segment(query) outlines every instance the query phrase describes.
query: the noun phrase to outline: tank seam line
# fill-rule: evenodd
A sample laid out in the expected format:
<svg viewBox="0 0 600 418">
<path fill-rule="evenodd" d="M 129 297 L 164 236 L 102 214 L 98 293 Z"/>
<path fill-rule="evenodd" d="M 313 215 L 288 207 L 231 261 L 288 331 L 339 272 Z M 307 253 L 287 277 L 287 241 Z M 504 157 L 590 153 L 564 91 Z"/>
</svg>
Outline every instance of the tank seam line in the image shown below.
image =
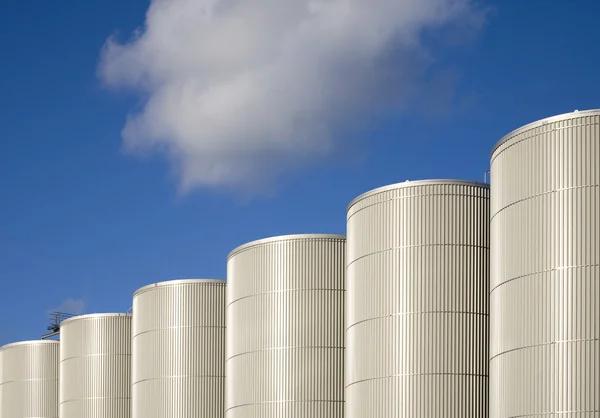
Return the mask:
<svg viewBox="0 0 600 418">
<path fill-rule="evenodd" d="M 396 374 L 364 379 L 358 380 L 350 383 L 344 388 L 346 389 L 354 385 L 370 381 L 388 379 L 396 377 L 401 377 L 424 376 L 457 376 L 478 377 L 489 378 L 489 374 L 467 373 L 438 372 L 433 372 L 429 373 L 414 373 Z"/>
<path fill-rule="evenodd" d="M 522 350 L 559 344 L 571 343 L 590 342 L 596 342 L 600 341 L 600 338 L 592 338 L 588 339 L 578 339 L 560 340 L 538 344 L 530 345 L 516 348 L 500 352 L 490 357 L 490 362 L 496 358 L 509 353 Z"/>
<path fill-rule="evenodd" d="M 317 402 L 324 403 L 344 403 L 344 400 L 277 400 L 273 401 L 267 401 L 248 403 L 233 406 L 226 409 L 225 412 L 237 408 L 249 406 L 260 405 L 265 405 L 281 403 L 313 403 Z"/>
<path fill-rule="evenodd" d="M 286 289 L 264 292 L 256 293 L 239 298 L 232 301 L 226 305 L 226 308 L 230 307 L 233 304 L 239 301 L 246 299 L 270 294 L 274 294 L 287 292 L 310 291 L 314 291 L 323 292 L 327 291 L 338 292 L 345 292 L 345 289 L 321 288 L 309 288 L 311 289 L 303 288 L 297 288 L 293 289 Z"/>
<path fill-rule="evenodd" d="M 273 351 L 282 350 L 306 349 L 331 349 L 342 350 L 346 349 L 342 346 L 336 345 L 338 346 L 297 346 L 275 347 L 257 350 L 242 352 L 244 353 L 239 353 L 227 358 L 225 361 L 225 363 L 237 357 L 257 353 Z"/>
<path fill-rule="evenodd" d="M 557 267 L 549 269 L 542 270 L 511 278 L 493 287 L 490 291 L 490 296 L 497 289 L 505 284 L 521 279 L 529 278 L 536 275 L 546 273 L 557 271 L 589 267 L 600 267 L 600 264 L 585 264 L 581 265 L 575 265 L 571 266 Z"/>
<path fill-rule="evenodd" d="M 346 217 L 348 222 L 353 216 L 366 209 L 370 207 L 393 201 L 398 200 L 408 199 L 418 197 L 425 197 L 446 196 L 467 197 L 486 200 L 489 200 L 489 196 L 481 196 L 473 194 L 440 193 L 424 194 L 418 194 L 405 196 L 395 197 L 367 205 L 355 211 L 349 216 Z M 385 193 L 400 189 L 391 189 L 378 193 L 378 194 Z M 478 190 L 482 189 L 486 190 L 490 190 L 489 188 L 485 189 L 481 187 L 465 185 L 468 187 L 477 187 Z M 377 194 L 370 196 L 366 198 L 377 196 Z M 455 185 L 450 184 L 451 187 Z M 413 187 L 420 187 L 417 185 Z M 427 187 L 433 186 L 432 184 Z"/>
<path fill-rule="evenodd" d="M 424 314 L 453 314 L 468 315 L 485 316 L 489 316 L 489 313 L 485 313 L 468 311 L 456 311 L 441 310 L 437 311 L 417 311 L 403 312 L 385 315 L 375 317 L 362 320 L 354 323 L 347 327 L 345 331 L 349 330 L 353 327 L 360 324 L 372 321 L 399 316 L 419 315 Z"/>
<path fill-rule="evenodd" d="M 200 379 L 209 378 L 220 378 L 224 379 L 226 377 L 223 375 L 173 375 L 171 376 L 167 376 L 148 378 L 143 379 L 135 381 L 134 383 L 132 380 L 132 387 L 137 384 L 149 381 L 162 380 L 177 378 L 202 378 Z"/>
<path fill-rule="evenodd" d="M 520 203 L 540 197 L 548 195 L 553 193 L 566 191 L 579 189 L 600 187 L 600 185 L 596 184 L 591 184 L 589 185 L 585 185 L 554 189 L 546 192 L 541 193 L 526 197 L 527 198 L 520 199 L 505 206 L 501 208 L 490 217 L 490 225 L 496 216 L 503 212 L 504 210 L 509 208 Z"/>
<path fill-rule="evenodd" d="M 484 250 L 488 250 L 489 252 L 490 247 L 486 246 L 470 244 L 458 244 L 451 243 L 447 244 L 423 244 L 400 246 L 396 247 L 388 248 L 365 254 L 361 256 L 350 261 L 346 266 L 346 270 L 354 263 L 364 258 L 386 252 L 398 250 L 403 249 L 418 248 L 429 247 L 447 247 L 451 246 L 467 248 L 472 248 Z"/>
<path fill-rule="evenodd" d="M 62 359 L 61 359 L 59 363 L 62 363 L 73 359 L 91 357 L 131 357 L 131 354 L 124 354 L 126 353 L 120 354 L 115 353 L 107 354 L 103 354 L 97 353 L 99 354 L 89 354 L 72 356 Z"/>
<path fill-rule="evenodd" d="M 55 380 L 57 381 L 59 380 L 58 376 L 53 378 L 40 378 L 20 379 L 13 379 L 0 382 L 0 386 L 6 384 L 11 383 L 15 383 L 33 381 L 51 381 Z"/>
<path fill-rule="evenodd" d="M 165 330 L 178 329 L 188 329 L 192 328 L 203 329 L 210 329 L 215 328 L 222 329 L 226 329 L 226 325 L 220 326 L 222 325 L 209 325 L 199 326 L 193 325 L 195 326 L 179 326 L 167 327 L 155 328 L 148 330 L 140 332 L 134 335 L 132 335 L 132 340 L 137 337 L 148 333 L 156 332 Z"/>
<path fill-rule="evenodd" d="M 571 410 L 557 411 L 551 412 L 537 413 L 533 413 L 521 415 L 512 415 L 507 418 L 523 418 L 533 416 L 543 416 L 559 414 L 564 414 L 568 413 L 571 414 L 576 413 L 574 414 L 593 412 L 593 413 L 598 412 L 600 412 L 600 409 L 596 409 L 592 410 Z"/>
<path fill-rule="evenodd" d="M 129 400 L 132 398 L 130 397 L 121 397 L 111 396 L 107 396 L 105 397 L 83 397 L 75 399 L 71 399 L 63 401 L 60 402 L 60 405 L 68 403 L 78 402 L 90 400 L 115 399 L 113 400 Z"/>
</svg>

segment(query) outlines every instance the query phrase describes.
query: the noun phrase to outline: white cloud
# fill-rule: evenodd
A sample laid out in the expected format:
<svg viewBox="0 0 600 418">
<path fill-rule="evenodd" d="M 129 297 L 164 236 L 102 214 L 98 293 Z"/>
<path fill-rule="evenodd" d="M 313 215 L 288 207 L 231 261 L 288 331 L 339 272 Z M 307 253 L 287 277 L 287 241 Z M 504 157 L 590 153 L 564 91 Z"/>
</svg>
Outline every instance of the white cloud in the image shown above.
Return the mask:
<svg viewBox="0 0 600 418">
<path fill-rule="evenodd" d="M 180 178 L 183 190 L 198 186 L 222 186 L 254 190 L 268 184 L 284 171 L 332 155 L 343 146 L 348 133 L 381 109 L 402 107 L 409 100 L 432 58 L 421 42 L 423 32 L 453 25 L 457 27 L 478 26 L 483 17 L 468 0 L 152 0 L 143 27 L 124 45 L 110 37 L 103 48 L 99 73 L 106 84 L 138 89 L 146 99 L 142 108 L 128 117 L 123 133 L 125 148 L 132 152 L 160 151 L 169 155 Z"/>
<path fill-rule="evenodd" d="M 69 298 L 61 302 L 61 304 L 56 307 L 49 310 L 48 313 L 55 312 L 59 312 L 72 314 L 76 315 L 80 315 L 84 312 L 85 304 L 83 300 Z"/>
</svg>

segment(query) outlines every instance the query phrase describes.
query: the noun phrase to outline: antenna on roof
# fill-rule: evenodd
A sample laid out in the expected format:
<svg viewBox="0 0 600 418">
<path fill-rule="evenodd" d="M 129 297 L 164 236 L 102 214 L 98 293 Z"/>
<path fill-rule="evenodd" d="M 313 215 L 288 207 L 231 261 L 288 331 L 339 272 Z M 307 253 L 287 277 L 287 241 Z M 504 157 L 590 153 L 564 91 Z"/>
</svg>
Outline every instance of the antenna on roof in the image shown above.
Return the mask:
<svg viewBox="0 0 600 418">
<path fill-rule="evenodd" d="M 60 332 L 60 325 L 62 321 L 76 315 L 67 313 L 59 312 L 50 312 L 49 317 L 50 323 L 47 328 L 50 332 L 41 336 L 42 340 L 58 335 Z"/>
</svg>

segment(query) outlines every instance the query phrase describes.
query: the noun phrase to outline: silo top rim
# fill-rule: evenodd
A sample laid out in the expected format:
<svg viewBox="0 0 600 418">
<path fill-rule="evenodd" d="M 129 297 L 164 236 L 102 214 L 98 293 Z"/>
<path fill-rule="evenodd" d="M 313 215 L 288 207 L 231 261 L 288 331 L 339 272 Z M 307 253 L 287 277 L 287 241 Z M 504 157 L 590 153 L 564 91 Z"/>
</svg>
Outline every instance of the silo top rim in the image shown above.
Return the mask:
<svg viewBox="0 0 600 418">
<path fill-rule="evenodd" d="M 125 313 L 94 313 L 92 314 L 87 314 L 74 316 L 63 320 L 60 324 L 61 327 L 67 323 L 72 322 L 79 320 L 110 317 L 131 317 L 131 314 Z"/>
<path fill-rule="evenodd" d="M 411 187 L 423 185 L 467 185 L 484 188 L 490 188 L 489 184 L 487 183 L 466 180 L 448 179 L 428 179 L 422 180 L 408 181 L 386 185 L 373 189 L 362 194 L 353 199 L 347 207 L 347 212 L 353 206 L 360 201 L 376 194 L 388 191 L 407 187 Z"/>
<path fill-rule="evenodd" d="M 0 351 L 5 350 L 3 349 L 10 348 L 15 346 L 28 345 L 34 345 L 55 344 L 59 344 L 59 341 L 53 340 L 26 340 L 28 341 L 23 341 L 11 343 L 4 345 L 0 347 Z"/>
<path fill-rule="evenodd" d="M 535 121 L 520 127 L 503 136 L 494 146 L 491 152 L 490 156 L 492 156 L 501 145 L 508 141 L 513 137 L 518 134 L 522 132 L 545 124 L 574 118 L 578 117 L 596 115 L 600 115 L 600 109 L 589 109 L 591 110 L 577 111 L 571 112 L 552 116 Z"/>
<path fill-rule="evenodd" d="M 133 293 L 133 298 L 138 294 L 148 290 L 152 288 L 159 287 L 172 286 L 182 284 L 214 283 L 218 283 L 225 284 L 227 280 L 223 279 L 208 278 L 204 279 L 179 279 L 173 280 L 154 283 L 146 285 L 138 289 Z"/>
<path fill-rule="evenodd" d="M 342 234 L 336 234 L 314 233 L 312 234 L 296 234 L 284 235 L 269 237 L 252 241 L 241 245 L 232 250 L 229 254 L 227 258 L 228 260 L 239 252 L 252 247 L 274 242 L 281 241 L 295 240 L 318 239 L 330 239 L 345 240 L 346 236 Z"/>
</svg>

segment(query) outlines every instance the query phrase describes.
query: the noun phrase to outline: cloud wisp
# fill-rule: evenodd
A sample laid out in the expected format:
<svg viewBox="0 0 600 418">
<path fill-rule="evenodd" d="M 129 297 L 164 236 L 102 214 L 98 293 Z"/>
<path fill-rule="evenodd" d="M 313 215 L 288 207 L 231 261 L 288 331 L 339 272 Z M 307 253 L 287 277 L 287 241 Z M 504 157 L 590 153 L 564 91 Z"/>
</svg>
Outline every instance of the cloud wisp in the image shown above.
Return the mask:
<svg viewBox="0 0 600 418">
<path fill-rule="evenodd" d="M 48 313 L 55 312 L 59 312 L 71 314 L 75 315 L 79 315 L 83 313 L 85 308 L 85 302 L 82 300 L 72 298 L 68 298 L 60 303 L 61 304 L 56 307 L 48 310 Z"/>
<path fill-rule="evenodd" d="M 451 27 L 478 27 L 484 17 L 470 0 L 152 0 L 144 24 L 125 44 L 109 37 L 102 50 L 98 74 L 107 85 L 135 89 L 144 99 L 142 107 L 129 115 L 122 133 L 126 150 L 136 153 L 156 151 L 169 155 L 183 191 L 196 187 L 224 187 L 257 191 L 270 185 L 281 173 L 336 154 L 354 131 L 379 111 L 406 107 L 434 57 L 421 41 L 424 33 Z"/>
</svg>

